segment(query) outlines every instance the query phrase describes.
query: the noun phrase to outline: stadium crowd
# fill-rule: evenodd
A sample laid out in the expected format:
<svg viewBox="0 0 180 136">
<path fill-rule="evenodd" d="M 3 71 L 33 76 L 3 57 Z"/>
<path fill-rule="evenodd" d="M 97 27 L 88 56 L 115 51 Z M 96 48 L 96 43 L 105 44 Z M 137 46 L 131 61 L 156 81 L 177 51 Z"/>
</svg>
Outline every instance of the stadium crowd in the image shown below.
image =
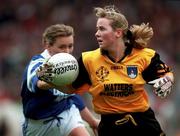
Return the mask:
<svg viewBox="0 0 180 136">
<path fill-rule="evenodd" d="M 95 49 L 98 45 L 95 38 L 95 18 L 92 13 L 93 7 L 106 5 L 109 4 L 113 4 L 117 6 L 123 14 L 125 14 L 130 23 L 129 25 L 135 24 L 139 24 L 142 22 L 148 23 L 153 27 L 154 35 L 150 46 L 158 51 L 166 62 L 171 66 L 175 74 L 175 85 L 171 94 L 167 99 L 161 99 L 155 96 L 152 92 L 147 92 L 150 93 L 152 106 L 155 110 L 158 119 L 161 123 L 168 136 L 180 136 L 180 107 L 179 109 L 180 101 L 180 59 L 180 9 L 180 1 L 176 0 L 110 0 L 112 1 L 105 0 L 101 1 L 93 0 L 29 0 L 7 0 L 5 1 L 1 1 L 0 8 L 0 86 L 0 113 L 3 109 L 4 101 L 8 99 L 21 107 L 20 102 L 20 91 L 22 75 L 25 65 L 33 54 L 37 53 L 42 49 L 41 44 L 41 35 L 45 27 L 49 26 L 51 24 L 60 23 L 60 22 L 74 26 L 76 36 L 75 41 L 75 47 L 74 56 L 79 57 L 80 53 L 83 51 Z M 0 135 L 5 136 L 4 129 L 0 128 Z M 20 110 L 14 114 L 22 114 Z M 0 121 L 0 127 L 4 125 L 0 119 Z M 0 118 L 4 115 L 0 114 Z M 21 119 L 20 115 L 17 119 Z M 14 123 L 20 123 L 15 121 L 14 121 Z M 9 112 L 13 112 L 13 109 Z M 90 105 L 87 101 L 88 106 Z"/>
</svg>

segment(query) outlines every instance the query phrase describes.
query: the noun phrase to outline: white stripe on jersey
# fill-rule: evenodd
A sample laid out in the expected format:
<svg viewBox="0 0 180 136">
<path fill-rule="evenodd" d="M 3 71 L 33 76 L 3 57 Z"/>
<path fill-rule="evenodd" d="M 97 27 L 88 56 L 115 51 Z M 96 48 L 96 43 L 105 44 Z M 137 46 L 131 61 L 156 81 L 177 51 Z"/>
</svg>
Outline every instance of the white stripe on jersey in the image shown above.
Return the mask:
<svg viewBox="0 0 180 136">
<path fill-rule="evenodd" d="M 36 92 L 35 91 L 32 84 L 33 83 L 32 80 L 33 77 L 36 76 L 36 71 L 38 67 L 31 73 L 32 69 L 35 65 L 39 63 L 44 63 L 42 62 L 46 59 L 40 58 L 39 59 L 33 60 L 31 61 L 28 67 L 27 76 L 27 85 L 28 89 L 32 92 Z"/>
</svg>

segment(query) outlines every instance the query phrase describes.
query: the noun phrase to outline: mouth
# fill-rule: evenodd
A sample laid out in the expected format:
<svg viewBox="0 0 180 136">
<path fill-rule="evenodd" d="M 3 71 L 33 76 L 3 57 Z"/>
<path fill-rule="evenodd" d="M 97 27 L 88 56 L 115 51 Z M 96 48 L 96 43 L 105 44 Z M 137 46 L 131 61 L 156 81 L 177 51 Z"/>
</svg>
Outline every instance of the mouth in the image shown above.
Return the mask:
<svg viewBox="0 0 180 136">
<path fill-rule="evenodd" d="M 99 45 L 100 43 L 100 45 L 104 43 L 103 42 L 101 39 L 97 39 Z"/>
</svg>

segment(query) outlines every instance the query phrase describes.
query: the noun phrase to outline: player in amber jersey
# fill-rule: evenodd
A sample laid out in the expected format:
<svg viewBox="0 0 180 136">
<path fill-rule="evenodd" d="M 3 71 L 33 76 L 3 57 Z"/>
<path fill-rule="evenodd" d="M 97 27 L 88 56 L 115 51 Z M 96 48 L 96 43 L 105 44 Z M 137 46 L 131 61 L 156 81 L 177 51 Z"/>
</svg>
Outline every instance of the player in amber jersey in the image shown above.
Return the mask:
<svg viewBox="0 0 180 136">
<path fill-rule="evenodd" d="M 108 6 L 104 8 L 95 8 L 95 12 L 97 17 L 97 26 L 96 24 L 97 31 L 95 35 L 99 44 L 99 48 L 93 51 L 84 52 L 79 60 L 80 70 L 79 68 L 80 73 L 77 79 L 73 84 L 73 88 L 77 88 L 85 84 L 89 84 L 89 91 L 93 98 L 93 104 L 95 112 L 101 115 L 101 120 L 98 132 L 100 136 L 130 136 L 134 135 L 141 136 L 163 136 L 165 135 L 156 119 L 153 111 L 150 107 L 147 94 L 145 90 L 144 85 L 147 83 L 154 85 L 155 89 L 154 91 L 157 96 L 164 98 L 170 93 L 173 81 L 173 75 L 169 67 L 162 61 L 161 61 L 158 53 L 152 49 L 147 48 L 149 40 L 153 37 L 153 31 L 149 24 L 133 25 L 128 29 L 128 23 L 124 15 L 122 14 L 112 6 Z"/>
<path fill-rule="evenodd" d="M 88 89 L 93 98 L 92 100 L 95 112 L 101 115 L 101 120 L 98 129 L 98 135 L 101 136 L 166 136 L 155 116 L 154 113 L 149 104 L 148 97 L 144 85 L 147 84 L 152 84 L 154 87 L 154 92 L 158 97 L 163 98 L 167 97 L 171 93 L 173 82 L 173 74 L 169 67 L 161 60 L 159 54 L 152 49 L 148 48 L 148 43 L 153 35 L 153 30 L 148 24 L 134 25 L 128 28 L 128 22 L 123 14 L 118 11 L 114 6 L 107 6 L 103 8 L 98 7 L 94 9 L 97 17 L 97 22 L 96 26 L 97 30 L 95 34 L 99 45 L 99 48 L 93 51 L 84 52 L 79 60 L 79 75 L 75 82 L 71 85 L 77 90 L 71 92 L 80 92 Z"/>
</svg>

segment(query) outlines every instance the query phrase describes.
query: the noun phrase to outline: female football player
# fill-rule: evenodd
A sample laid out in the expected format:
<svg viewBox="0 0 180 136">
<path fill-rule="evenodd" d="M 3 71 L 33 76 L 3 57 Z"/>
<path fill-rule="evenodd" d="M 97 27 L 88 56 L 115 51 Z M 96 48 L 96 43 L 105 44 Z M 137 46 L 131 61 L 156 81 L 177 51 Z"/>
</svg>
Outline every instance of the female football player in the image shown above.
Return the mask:
<svg viewBox="0 0 180 136">
<path fill-rule="evenodd" d="M 78 88 L 84 86 L 89 86 L 89 91 L 92 96 L 93 100 L 92 100 L 95 112 L 101 115 L 101 120 L 98 129 L 99 136 L 131 136 L 135 135 L 140 136 L 163 136 L 165 135 L 150 106 L 147 94 L 144 87 L 145 84 L 152 84 L 154 87 L 154 92 L 158 97 L 163 98 L 167 97 L 171 93 L 173 82 L 173 74 L 170 69 L 160 58 L 160 55 L 155 50 L 148 48 L 149 42 L 153 35 L 153 29 L 147 24 L 143 23 L 140 25 L 133 25 L 128 28 L 128 22 L 125 16 L 121 13 L 113 6 L 107 6 L 103 8 L 98 7 L 94 9 L 97 19 L 96 27 L 97 31 L 95 35 L 100 48 L 95 50 L 82 53 L 82 55 L 79 60 L 79 75 L 76 81 L 72 85 L 78 92 Z"/>
<path fill-rule="evenodd" d="M 101 114 L 101 121 L 98 128 L 99 136 L 130 136 L 134 135 L 141 136 L 161 136 L 165 135 L 156 118 L 153 111 L 150 107 L 147 95 L 144 86 L 146 83 L 153 84 L 155 88 L 154 93 L 161 98 L 167 97 L 171 91 L 173 82 L 173 75 L 170 69 L 160 58 L 159 54 L 152 49 L 148 48 L 148 43 L 153 35 L 153 29 L 148 25 L 150 24 L 132 25 L 129 29 L 128 22 L 124 15 L 112 6 L 106 6 L 105 8 L 95 7 L 95 13 L 97 17 L 97 22 L 96 27 L 97 31 L 95 34 L 99 47 L 97 50 L 82 53 L 82 57 L 79 59 L 80 71 L 79 76 L 73 84 L 74 89 L 86 84 L 90 84 L 89 92 L 92 94 L 95 113 Z"/>
<path fill-rule="evenodd" d="M 40 54 L 33 57 L 30 62 L 27 66 L 25 70 L 23 79 L 22 84 L 22 92 L 21 92 L 23 107 L 23 111 L 25 118 L 25 122 L 23 126 L 23 135 L 26 136 L 89 136 L 89 135 L 84 126 L 82 118 L 94 129 L 96 129 L 98 125 L 99 121 L 94 118 L 90 112 L 84 104 L 81 97 L 79 95 L 71 94 L 66 94 L 54 88 L 46 82 L 38 79 L 36 72 L 41 66 L 45 64 L 44 62 L 51 56 L 57 53 L 63 52 L 71 54 L 74 48 L 74 36 L 73 27 L 61 24 L 51 26 L 46 29 L 43 35 L 43 43 L 46 49 Z"/>
</svg>

